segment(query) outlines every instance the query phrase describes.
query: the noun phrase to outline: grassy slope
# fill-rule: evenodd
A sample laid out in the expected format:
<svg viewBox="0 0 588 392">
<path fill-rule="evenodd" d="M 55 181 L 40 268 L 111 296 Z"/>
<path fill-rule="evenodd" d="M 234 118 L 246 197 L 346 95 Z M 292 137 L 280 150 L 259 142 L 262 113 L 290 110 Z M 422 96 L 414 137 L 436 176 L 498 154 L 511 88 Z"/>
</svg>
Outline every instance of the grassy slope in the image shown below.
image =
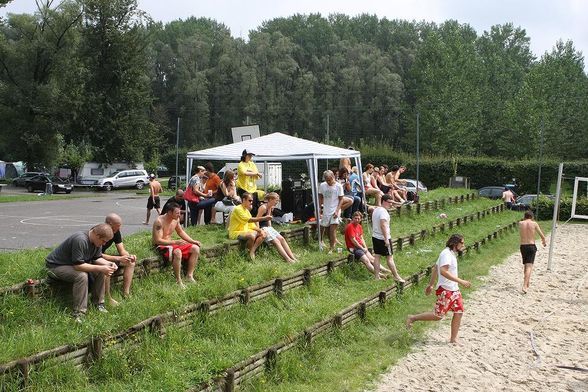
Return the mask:
<svg viewBox="0 0 588 392">
<path fill-rule="evenodd" d="M 300 331 L 305 327 L 376 291 L 391 282 L 375 282 L 357 265 L 345 273 L 339 271 L 327 279 L 317 280 L 310 290 L 298 290 L 286 296 L 284 301 L 272 299 L 212 316 L 204 323 L 196 325 L 192 335 L 185 333 L 174 333 L 171 327 L 169 335 L 161 343 L 151 339 L 140 347 L 109 354 L 86 374 L 76 371 L 70 374 L 62 367 L 34 375 L 36 385 L 43 390 L 57 388 L 66 385 L 73 390 L 83 388 L 118 390 L 176 390 L 206 379 L 219 370 L 278 341 L 286 335 Z M 440 235 L 421 243 L 411 254 L 399 253 L 396 258 L 401 271 L 406 274 L 432 263 L 436 256 L 435 252 L 442 247 L 446 236 Z M 471 223 L 461 229 L 466 235 L 466 241 L 473 241 L 493 230 L 495 226 L 505 224 L 515 219 L 515 213 L 507 213 L 497 216 L 493 216 L 482 222 Z M 324 375 L 316 375 L 318 381 L 326 377 L 341 381 L 346 378 L 329 363 Z M 490 248 L 469 259 L 475 261 L 496 252 Z M 356 368 L 358 363 L 369 359 L 354 352 L 353 358 L 357 357 L 355 364 L 350 368 Z M 479 273 L 463 267 L 461 274 L 467 278 Z M 345 363 L 351 358 L 339 351 L 333 354 Z M 368 340 L 374 347 L 366 351 L 369 355 L 381 342 Z M 290 368 L 290 361 L 279 359 L 280 365 Z M 403 301 L 414 306 L 415 302 L 410 295 Z M 291 375 L 295 378 L 315 379 L 315 373 L 312 377 Z M 334 388 L 330 385 L 324 389 L 339 390 L 346 388 Z M 313 385 L 308 388 L 315 390 L 321 385 Z M 490 259 L 496 262 L 500 259 L 494 256 Z M 298 389 L 284 387 L 284 391 Z M 92 319 L 99 324 L 103 319 Z M 467 265 L 477 265 L 466 260 Z M 319 364 L 310 367 L 320 369 Z M 283 384 L 271 388 L 283 388 Z M 391 324 L 387 320 L 386 329 Z M 312 355 L 314 350 L 304 355 Z"/>
</svg>

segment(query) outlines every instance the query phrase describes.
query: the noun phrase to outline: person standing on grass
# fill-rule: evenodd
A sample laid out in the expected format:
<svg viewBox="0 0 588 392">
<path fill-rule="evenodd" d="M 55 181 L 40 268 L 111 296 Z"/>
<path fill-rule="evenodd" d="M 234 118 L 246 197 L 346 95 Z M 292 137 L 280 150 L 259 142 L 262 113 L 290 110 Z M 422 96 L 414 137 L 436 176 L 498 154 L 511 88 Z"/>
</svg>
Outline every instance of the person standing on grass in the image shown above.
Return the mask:
<svg viewBox="0 0 588 392">
<path fill-rule="evenodd" d="M 526 211 L 524 214 L 524 219 L 519 222 L 520 242 L 520 251 L 522 256 L 522 260 L 524 268 L 524 277 L 522 291 L 525 295 L 528 290 L 535 257 L 537 250 L 535 243 L 535 233 L 540 235 L 543 247 L 547 246 L 546 238 L 537 222 L 534 221 L 534 215 L 532 211 Z"/>
<path fill-rule="evenodd" d="M 458 343 L 457 338 L 464 310 L 462 296 L 459 290 L 459 285 L 469 288 L 471 283 L 458 277 L 457 258 L 457 254 L 464 249 L 464 237 L 459 234 L 452 234 L 446 244 L 446 248 L 441 252 L 435 266 L 432 271 L 431 278 L 429 283 L 424 292 L 428 296 L 431 292 L 434 285 L 436 288 L 437 300 L 433 312 L 427 312 L 415 315 L 409 315 L 406 322 L 407 327 L 410 328 L 415 321 L 439 321 L 443 319 L 446 313 L 450 310 L 454 313 L 451 323 L 451 330 L 450 343 Z"/>
<path fill-rule="evenodd" d="M 330 170 L 326 170 L 323 174 L 324 182 L 319 185 L 318 193 L 319 199 L 319 208 L 322 207 L 322 216 L 320 222 L 321 235 L 323 236 L 328 232 L 329 242 L 329 253 L 332 253 L 337 242 L 336 233 L 337 227 L 341 221 L 341 212 L 348 208 L 353 204 L 353 200 L 344 197 L 344 191 L 342 185 L 335 180 L 334 173 Z"/>
<path fill-rule="evenodd" d="M 345 227 L 345 240 L 346 246 L 350 253 L 354 255 L 355 258 L 361 261 L 374 276 L 376 280 L 385 279 L 391 272 L 384 267 L 380 266 L 377 268 L 374 267 L 375 263 L 375 257 L 369 252 L 363 236 L 363 229 L 361 223 L 363 216 L 361 212 L 357 211 L 352 214 L 352 221 Z"/>
<path fill-rule="evenodd" d="M 124 267 L 123 276 L 123 297 L 126 298 L 130 295 L 130 289 L 136 261 L 136 255 L 129 254 L 129 253 L 124 246 L 120 229 L 122 225 L 122 220 L 118 214 L 111 213 L 106 216 L 105 221 L 113 230 L 113 238 L 102 246 L 102 257 L 109 262 L 114 262 L 118 267 L 122 266 Z M 117 306 L 118 302 L 113 299 L 110 292 L 111 280 L 110 278 L 105 278 L 105 294 L 111 306 Z M 114 243 L 119 256 L 106 254 L 106 250 Z"/>
<path fill-rule="evenodd" d="M 393 204 L 393 197 L 388 194 L 382 195 L 381 206 L 375 208 L 372 214 L 372 240 L 374 252 L 374 274 L 378 277 L 380 270 L 380 257 L 382 256 L 386 257 L 386 262 L 391 273 L 395 280 L 399 282 L 404 282 L 404 281 L 397 271 L 393 258 L 393 247 L 391 239 L 390 226 L 390 215 L 388 210 Z"/>
<path fill-rule="evenodd" d="M 187 287 L 183 283 L 181 276 L 181 264 L 183 260 L 187 263 L 186 280 L 191 283 L 195 282 L 193 274 L 197 264 L 200 253 L 201 243 L 191 238 L 183 229 L 179 222 L 181 214 L 180 206 L 174 203 L 170 203 L 167 213 L 159 216 L 153 225 L 152 232 L 152 242 L 157 252 L 161 254 L 165 261 L 171 261 L 175 278 L 178 285 L 183 288 Z M 175 231 L 181 239 L 177 240 L 172 239 L 172 234 Z"/>
<path fill-rule="evenodd" d="M 73 283 L 72 291 L 73 299 L 73 316 L 76 322 L 81 323 L 87 311 L 88 292 L 90 287 L 94 303 L 100 312 L 107 313 L 104 303 L 104 283 L 117 269 L 116 263 L 105 260 L 102 256 L 102 246 L 113 238 L 113 232 L 111 227 L 104 223 L 93 227 L 88 231 L 83 231 L 72 234 L 46 257 L 46 267 L 51 278 L 66 282 Z M 89 287 L 90 275 L 92 276 L 93 284 Z"/>
<path fill-rule="evenodd" d="M 152 172 L 149 177 L 149 190 L 150 194 L 148 199 L 147 206 L 146 220 L 142 223 L 145 225 L 148 225 L 150 220 L 151 210 L 155 208 L 159 216 L 160 213 L 160 199 L 159 194 L 163 192 L 161 184 L 156 180 L 155 176 Z"/>
</svg>

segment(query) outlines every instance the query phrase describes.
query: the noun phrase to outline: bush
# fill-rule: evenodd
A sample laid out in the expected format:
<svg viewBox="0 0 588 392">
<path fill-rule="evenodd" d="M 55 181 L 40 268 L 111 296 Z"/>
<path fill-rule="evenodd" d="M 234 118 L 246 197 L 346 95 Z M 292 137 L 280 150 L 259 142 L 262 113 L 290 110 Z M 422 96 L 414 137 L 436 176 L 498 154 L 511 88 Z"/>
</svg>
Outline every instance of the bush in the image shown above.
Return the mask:
<svg viewBox="0 0 588 392">
<path fill-rule="evenodd" d="M 548 198 L 540 198 L 538 202 L 539 204 L 539 214 L 535 219 L 542 220 L 551 220 L 553 217 L 553 210 L 555 201 Z M 572 198 L 563 198 L 560 203 L 559 214 L 559 220 L 566 221 L 571 217 L 572 203 Z M 576 206 L 576 215 L 588 215 L 588 198 L 578 198 Z"/>
</svg>

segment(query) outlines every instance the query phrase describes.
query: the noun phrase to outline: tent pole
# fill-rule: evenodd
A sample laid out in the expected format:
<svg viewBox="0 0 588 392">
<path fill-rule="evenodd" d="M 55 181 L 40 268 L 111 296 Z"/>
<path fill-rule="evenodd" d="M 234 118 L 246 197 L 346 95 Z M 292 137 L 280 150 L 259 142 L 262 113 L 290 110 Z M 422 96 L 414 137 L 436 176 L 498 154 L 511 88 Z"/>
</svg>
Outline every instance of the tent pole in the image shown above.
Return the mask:
<svg viewBox="0 0 588 392">
<path fill-rule="evenodd" d="M 192 158 L 187 158 L 186 165 L 186 186 L 187 186 L 191 177 L 190 175 L 192 166 Z M 184 227 L 187 228 L 188 226 L 188 218 L 189 220 L 188 211 L 188 204 L 186 200 L 183 201 L 185 208 L 186 213 L 184 219 Z M 181 184 L 181 181 L 178 181 L 179 184 Z"/>
<path fill-rule="evenodd" d="M 322 243 L 320 221 L 320 210 L 318 192 L 318 163 L 317 159 L 313 156 L 312 160 L 308 160 L 311 162 L 312 173 L 311 171 L 311 181 L 313 201 L 315 214 L 315 220 L 317 233 L 317 237 L 319 245 L 319 250 L 321 251 L 323 250 Z"/>
<path fill-rule="evenodd" d="M 263 162 L 264 166 L 264 175 L 263 173 L 264 181 L 264 192 L 267 193 L 267 185 L 268 171 L 268 166 L 267 161 L 265 161 Z"/>
</svg>

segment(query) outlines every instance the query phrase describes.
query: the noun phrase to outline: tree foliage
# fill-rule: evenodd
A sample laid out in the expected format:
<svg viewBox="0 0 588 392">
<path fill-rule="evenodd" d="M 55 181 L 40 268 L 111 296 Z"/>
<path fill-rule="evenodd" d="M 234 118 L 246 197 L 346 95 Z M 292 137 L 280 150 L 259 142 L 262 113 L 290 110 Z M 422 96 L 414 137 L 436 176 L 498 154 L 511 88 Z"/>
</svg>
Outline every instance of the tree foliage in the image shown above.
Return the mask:
<svg viewBox="0 0 588 392">
<path fill-rule="evenodd" d="M 212 19 L 192 17 L 167 23 L 154 23 L 137 6 L 137 0 L 67 0 L 55 5 L 49 0 L 34 15 L 10 15 L 0 23 L 0 116 L 3 132 L 0 149 L 3 159 L 23 159 L 32 164 L 51 165 L 66 145 L 89 145 L 98 161 L 159 161 L 176 142 L 178 117 L 180 121 L 180 148 L 191 148 L 230 142 L 230 127 L 251 123 L 259 124 L 263 132 L 281 131 L 318 141 L 328 137 L 344 145 L 371 142 L 387 144 L 393 149 L 412 152 L 415 148 L 418 115 L 422 151 L 429 154 L 518 158 L 536 157 L 542 140 L 548 158 L 585 159 L 588 146 L 588 84 L 583 57 L 570 42 L 557 42 L 552 50 L 536 60 L 530 50 L 530 38 L 524 29 L 505 22 L 479 34 L 471 26 L 450 20 L 440 24 L 382 19 L 374 15 L 296 15 L 266 21 L 249 35 L 248 40 L 232 37 L 228 27 Z"/>
</svg>

